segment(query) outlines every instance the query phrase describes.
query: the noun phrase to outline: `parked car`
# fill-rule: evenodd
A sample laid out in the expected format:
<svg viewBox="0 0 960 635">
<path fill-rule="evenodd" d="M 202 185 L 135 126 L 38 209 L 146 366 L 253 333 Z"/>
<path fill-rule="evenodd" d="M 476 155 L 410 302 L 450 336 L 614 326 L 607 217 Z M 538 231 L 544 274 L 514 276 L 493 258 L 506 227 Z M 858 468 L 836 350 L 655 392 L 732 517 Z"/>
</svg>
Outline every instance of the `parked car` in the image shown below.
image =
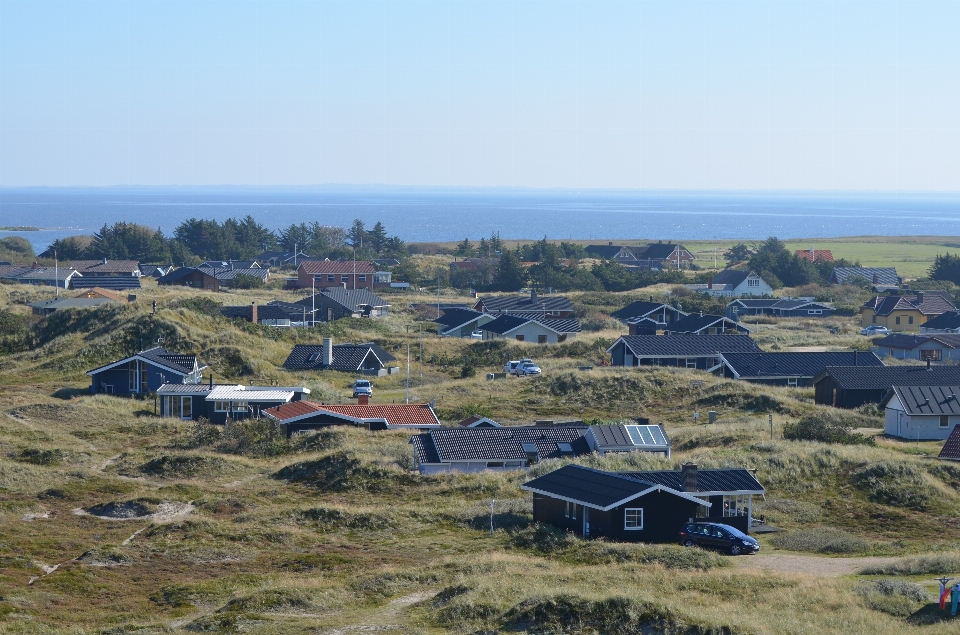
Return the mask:
<svg viewBox="0 0 960 635">
<path fill-rule="evenodd" d="M 517 370 L 521 363 L 519 360 L 513 360 L 506 363 L 503 368 L 503 372 L 510 374 L 516 374 L 516 370 Z"/>
<path fill-rule="evenodd" d="M 518 368 L 516 372 L 517 376 L 534 375 L 538 375 L 542 373 L 541 368 L 532 362 L 523 362 Z"/>
<path fill-rule="evenodd" d="M 760 546 L 758 541 L 737 529 L 725 524 L 696 522 L 698 523 L 689 523 L 680 531 L 680 544 L 689 547 L 697 546 L 722 550 L 734 555 L 744 553 L 751 554 L 760 551 Z"/>
<path fill-rule="evenodd" d="M 370 381 L 365 379 L 357 379 L 353 385 L 353 397 L 355 398 L 364 395 L 372 398 L 372 385 Z"/>
<path fill-rule="evenodd" d="M 871 336 L 872 335 L 887 335 L 892 333 L 891 329 L 878 325 L 871 325 L 861 330 L 861 335 Z"/>
<path fill-rule="evenodd" d="M 469 336 L 470 339 L 483 339 L 483 332 L 480 330 L 476 330 L 471 332 Z"/>
</svg>

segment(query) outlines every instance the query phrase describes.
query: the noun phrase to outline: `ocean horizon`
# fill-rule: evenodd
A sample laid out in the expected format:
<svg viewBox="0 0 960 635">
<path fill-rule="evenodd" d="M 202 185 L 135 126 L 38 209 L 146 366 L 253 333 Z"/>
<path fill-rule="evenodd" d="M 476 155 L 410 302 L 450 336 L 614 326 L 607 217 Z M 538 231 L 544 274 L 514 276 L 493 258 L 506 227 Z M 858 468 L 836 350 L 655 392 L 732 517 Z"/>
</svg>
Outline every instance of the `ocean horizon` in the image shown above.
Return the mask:
<svg viewBox="0 0 960 635">
<path fill-rule="evenodd" d="M 32 226 L 44 231 L 0 231 L 0 237 L 19 235 L 29 240 L 38 254 L 57 238 L 94 233 L 105 224 L 128 221 L 160 229 L 171 236 L 177 225 L 191 217 L 222 220 L 250 215 L 274 231 L 300 222 L 349 227 L 357 217 L 371 227 L 380 220 L 389 233 L 409 242 L 446 242 L 487 237 L 497 231 L 502 239 L 611 240 L 761 240 L 773 235 L 785 239 L 837 238 L 867 235 L 960 236 L 960 193 L 698 192 L 627 190 L 547 190 L 512 188 L 425 188 L 361 186 L 290 187 L 116 187 L 76 188 L 0 188 L 0 227 Z"/>
</svg>

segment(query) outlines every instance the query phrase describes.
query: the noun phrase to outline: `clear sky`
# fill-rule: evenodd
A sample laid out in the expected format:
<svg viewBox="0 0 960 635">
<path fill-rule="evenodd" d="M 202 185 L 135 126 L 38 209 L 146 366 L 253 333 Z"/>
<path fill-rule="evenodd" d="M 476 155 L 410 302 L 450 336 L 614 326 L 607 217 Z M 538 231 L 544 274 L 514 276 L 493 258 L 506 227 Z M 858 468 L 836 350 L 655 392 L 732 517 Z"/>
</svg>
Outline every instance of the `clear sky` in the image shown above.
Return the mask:
<svg viewBox="0 0 960 635">
<path fill-rule="evenodd" d="M 0 185 L 225 184 L 369 184 L 594 188 L 881 190 L 960 191 L 960 0 L 817 0 L 565 2 L 499 1 L 172 1 L 0 1 Z"/>
</svg>

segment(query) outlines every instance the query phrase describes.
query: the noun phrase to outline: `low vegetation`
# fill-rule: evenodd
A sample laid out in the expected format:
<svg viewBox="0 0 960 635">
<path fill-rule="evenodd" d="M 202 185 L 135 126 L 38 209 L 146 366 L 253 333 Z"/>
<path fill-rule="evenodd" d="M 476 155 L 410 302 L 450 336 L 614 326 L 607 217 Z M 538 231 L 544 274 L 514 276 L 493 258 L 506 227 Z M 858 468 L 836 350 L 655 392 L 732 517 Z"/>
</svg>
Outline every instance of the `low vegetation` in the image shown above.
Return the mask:
<svg viewBox="0 0 960 635">
<path fill-rule="evenodd" d="M 0 379 L 0 633 L 262 632 L 557 633 L 900 633 L 922 613 L 925 634 L 952 633 L 957 624 L 943 621 L 902 577 L 932 594 L 931 575 L 957 572 L 956 528 L 960 518 L 960 469 L 886 444 L 849 444 L 835 437 L 789 438 L 785 432 L 806 419 L 831 422 L 836 414 L 813 403 L 811 391 L 747 384 L 677 369 L 623 370 L 598 365 L 620 330 L 605 327 L 557 347 L 448 340 L 425 334 L 421 359 L 415 296 L 391 295 L 391 316 L 383 320 L 345 320 L 314 330 L 270 330 L 221 318 L 215 303 L 247 304 L 295 294 L 255 289 L 217 295 L 148 286 L 137 304 L 65 313 L 39 322 L 24 305 L 42 291 L 0 286 L 0 306 L 25 324 L 6 332 Z M 753 468 L 769 492 L 755 510 L 783 532 L 761 537 L 763 555 L 892 556 L 896 559 L 862 573 L 896 580 L 891 584 L 755 569 L 750 556 L 737 559 L 701 549 L 585 540 L 533 522 L 531 500 L 517 486 L 564 463 L 546 460 L 527 472 L 420 476 L 415 472 L 407 433 L 338 428 L 288 440 L 264 420 L 222 426 L 157 418 L 154 400 L 86 394 L 86 370 L 162 337 L 164 345 L 212 360 L 216 381 L 308 386 L 317 401 L 349 401 L 351 375 L 285 372 L 279 367 L 294 342 L 318 342 L 326 335 L 341 341 L 375 341 L 403 359 L 411 343 L 410 400 L 437 400 L 437 412 L 449 424 L 468 414 L 483 414 L 508 424 L 547 418 L 610 422 L 646 417 L 665 426 L 675 445 L 672 458 L 638 454 L 580 457 L 577 463 L 605 470 L 670 469 L 689 461 L 705 467 Z M 484 376 L 516 357 L 534 357 L 544 369 L 544 376 L 487 381 Z M 770 323 L 771 341 L 835 342 L 825 325 L 794 330 Z M 376 404 L 406 399 L 405 373 L 375 379 Z M 574 296 L 587 311 L 604 312 L 634 296 L 598 292 Z M 846 432 L 880 426 L 877 412 L 842 413 L 837 426 Z M 462 377 L 465 360 L 478 371 L 475 377 Z M 707 409 L 719 413 L 716 425 L 705 424 Z M 155 317 L 148 306 L 155 297 L 160 307 Z"/>
</svg>

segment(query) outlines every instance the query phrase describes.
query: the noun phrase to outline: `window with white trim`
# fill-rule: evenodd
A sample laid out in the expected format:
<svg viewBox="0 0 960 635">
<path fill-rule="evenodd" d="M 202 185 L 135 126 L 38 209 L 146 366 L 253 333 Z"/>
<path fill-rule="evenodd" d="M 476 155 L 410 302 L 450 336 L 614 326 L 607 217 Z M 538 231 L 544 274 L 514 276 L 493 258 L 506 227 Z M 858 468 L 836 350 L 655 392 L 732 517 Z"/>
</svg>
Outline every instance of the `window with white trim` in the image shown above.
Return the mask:
<svg viewBox="0 0 960 635">
<path fill-rule="evenodd" d="M 215 412 L 225 412 L 229 411 L 229 407 L 230 403 L 229 401 L 215 401 L 214 408 Z"/>
<path fill-rule="evenodd" d="M 939 418 L 939 425 L 941 428 L 945 428 L 949 426 L 949 416 L 947 415 L 941 415 Z"/>
<path fill-rule="evenodd" d="M 746 516 L 749 508 L 749 495 L 723 495 L 723 517 L 729 517 Z"/>
<path fill-rule="evenodd" d="M 366 281 L 366 275 L 364 274 L 358 275 L 359 281 Z"/>
<path fill-rule="evenodd" d="M 349 276 L 347 275 L 341 275 L 341 282 L 348 282 L 349 280 Z"/>
<path fill-rule="evenodd" d="M 574 503 L 571 506 L 571 518 L 574 520 L 578 519 L 577 518 L 577 509 L 578 505 Z"/>
<path fill-rule="evenodd" d="M 748 279 L 747 282 L 747 286 L 750 287 L 759 287 L 760 280 L 758 279 Z"/>
<path fill-rule="evenodd" d="M 233 401 L 232 404 L 232 408 L 233 412 L 245 412 L 248 407 L 247 401 Z"/>
<path fill-rule="evenodd" d="M 335 282 L 335 275 L 327 275 L 327 281 L 330 282 Z"/>
<path fill-rule="evenodd" d="M 643 530 L 643 508 L 626 508 L 624 511 L 624 530 Z"/>
<path fill-rule="evenodd" d="M 691 368 L 695 369 L 696 367 L 696 358 L 686 358 L 685 363 L 686 368 Z"/>
<path fill-rule="evenodd" d="M 808 310 L 808 315 L 820 315 L 824 312 L 821 310 Z"/>
<path fill-rule="evenodd" d="M 570 515 L 570 511 L 571 503 L 568 501 L 565 502 L 564 517 L 569 519 Z"/>
<path fill-rule="evenodd" d="M 798 378 L 794 377 L 792 378 L 788 378 L 787 381 L 787 385 L 791 387 L 797 387 L 798 385 Z"/>
</svg>

